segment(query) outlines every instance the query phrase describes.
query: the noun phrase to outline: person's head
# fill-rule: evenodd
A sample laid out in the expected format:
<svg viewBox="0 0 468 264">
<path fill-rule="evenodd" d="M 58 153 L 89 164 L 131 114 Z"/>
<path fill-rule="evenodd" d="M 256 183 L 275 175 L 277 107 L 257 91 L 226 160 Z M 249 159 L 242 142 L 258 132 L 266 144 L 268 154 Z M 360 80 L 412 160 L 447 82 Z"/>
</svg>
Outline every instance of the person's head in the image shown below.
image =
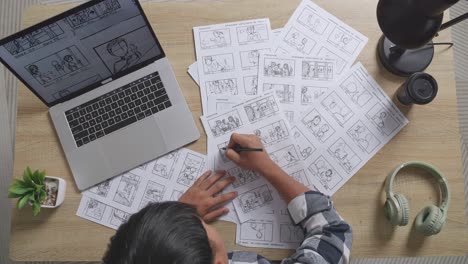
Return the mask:
<svg viewBox="0 0 468 264">
<path fill-rule="evenodd" d="M 31 65 L 27 67 L 29 68 L 28 69 L 31 74 L 34 75 L 38 74 L 39 70 L 37 66 L 35 65 Z"/>
<path fill-rule="evenodd" d="M 218 264 L 227 263 L 227 253 L 224 247 L 223 241 L 217 232 L 213 227 L 206 225 L 197 213 L 196 209 L 192 206 L 181 202 L 162 202 L 160 203 L 152 203 L 130 217 L 128 221 L 120 226 L 116 233 L 111 239 L 106 253 L 103 258 L 103 263 L 108 264 L 140 264 L 165 263 Z"/>
<path fill-rule="evenodd" d="M 64 61 L 69 63 L 74 61 L 74 60 L 73 56 L 69 55 L 67 55 L 63 57 L 63 59 Z"/>
<path fill-rule="evenodd" d="M 121 38 L 117 38 L 109 42 L 106 47 L 107 50 L 110 55 L 120 57 L 125 56 L 128 52 L 128 46 L 126 40 Z"/>
</svg>

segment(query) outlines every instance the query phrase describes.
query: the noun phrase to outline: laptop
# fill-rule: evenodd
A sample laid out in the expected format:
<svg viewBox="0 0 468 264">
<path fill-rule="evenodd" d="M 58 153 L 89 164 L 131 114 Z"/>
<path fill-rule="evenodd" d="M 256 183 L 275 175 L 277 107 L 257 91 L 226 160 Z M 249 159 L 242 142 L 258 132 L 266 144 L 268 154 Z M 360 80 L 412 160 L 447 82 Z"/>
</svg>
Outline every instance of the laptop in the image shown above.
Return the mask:
<svg viewBox="0 0 468 264">
<path fill-rule="evenodd" d="M 49 107 L 49 112 L 76 183 L 81 191 L 107 179 L 129 170 L 198 139 L 200 135 L 168 60 L 140 5 L 137 0 L 93 0 L 24 30 L 0 41 L 0 61 L 38 97 Z"/>
</svg>

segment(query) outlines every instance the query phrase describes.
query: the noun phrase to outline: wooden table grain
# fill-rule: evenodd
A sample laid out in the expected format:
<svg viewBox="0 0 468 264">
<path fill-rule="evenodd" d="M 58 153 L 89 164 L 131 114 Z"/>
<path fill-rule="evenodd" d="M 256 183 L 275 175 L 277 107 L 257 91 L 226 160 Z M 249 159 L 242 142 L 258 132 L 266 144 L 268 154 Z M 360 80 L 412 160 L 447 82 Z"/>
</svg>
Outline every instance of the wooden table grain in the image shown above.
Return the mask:
<svg viewBox="0 0 468 264">
<path fill-rule="evenodd" d="M 427 72 L 433 75 L 439 83 L 439 94 L 432 104 L 402 110 L 411 122 L 396 137 L 381 150 L 346 184 L 333 197 L 334 203 L 339 212 L 353 227 L 354 236 L 351 257 L 364 257 L 419 256 L 444 255 L 466 255 L 468 251 L 468 229 L 464 212 L 460 146 L 452 50 L 437 46 L 434 60 Z M 68 187 L 64 204 L 55 210 L 44 210 L 37 218 L 27 209 L 19 210 L 13 209 L 11 227 L 10 254 L 14 261 L 93 261 L 100 259 L 115 231 L 75 216 L 81 196 L 74 182 L 46 108 L 28 89 L 20 85 L 19 94 L 14 173 L 18 178 L 26 166 L 46 169 L 48 174 L 62 177 L 68 181 Z M 186 72 L 187 68 L 195 59 L 192 27 L 196 26 L 258 18 L 269 17 L 273 28 L 283 27 L 300 1 L 268 0 L 225 0 L 221 1 L 168 2 L 143 4 L 144 9 L 170 61 L 202 136 L 197 142 L 187 147 L 206 154 L 206 136 L 199 120 L 201 109 L 199 89 Z M 452 199 L 447 222 L 440 234 L 427 238 L 415 233 L 412 222 L 415 216 L 424 205 L 438 202 L 439 194 L 433 180 L 423 173 L 407 170 L 396 181 L 396 190 L 406 195 L 410 203 L 410 226 L 393 228 L 384 217 L 383 208 L 384 199 L 383 182 L 388 172 L 396 165 L 407 160 L 422 160 L 438 166 L 447 176 L 452 192 Z M 377 0 L 342 1 L 338 0 L 317 0 L 315 2 L 370 38 L 359 59 L 391 98 L 404 79 L 392 75 L 383 70 L 376 59 L 376 45 L 381 34 L 375 17 Z M 287 250 L 245 248 L 234 245 L 235 227 L 232 223 L 218 222 L 213 225 L 220 231 L 229 250 L 243 249 L 256 251 L 271 259 L 281 259 L 292 252 Z M 67 5 L 32 6 L 24 13 L 24 26 L 29 26 L 73 6 Z M 451 41 L 450 30 L 440 33 L 437 41 Z"/>
</svg>

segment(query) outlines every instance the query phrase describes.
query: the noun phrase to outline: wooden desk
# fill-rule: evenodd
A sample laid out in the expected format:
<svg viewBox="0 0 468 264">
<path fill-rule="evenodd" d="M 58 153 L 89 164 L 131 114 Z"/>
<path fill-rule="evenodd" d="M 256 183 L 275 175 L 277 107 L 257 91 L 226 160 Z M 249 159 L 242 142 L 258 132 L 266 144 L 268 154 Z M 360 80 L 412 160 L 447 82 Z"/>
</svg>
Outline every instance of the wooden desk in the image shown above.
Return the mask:
<svg viewBox="0 0 468 264">
<path fill-rule="evenodd" d="M 426 106 L 415 107 L 406 113 L 410 123 L 386 146 L 372 159 L 334 196 L 335 205 L 343 217 L 352 224 L 354 232 L 353 258 L 366 257 L 448 255 L 464 255 L 468 253 L 468 231 L 464 210 L 457 105 L 453 67 L 452 51 L 437 46 L 434 61 L 428 70 L 439 82 L 439 94 L 434 102 Z M 44 211 L 34 219 L 29 210 L 13 210 L 10 249 L 12 259 L 20 261 L 97 260 L 101 257 L 114 231 L 75 216 L 81 195 L 76 188 L 52 125 L 46 107 L 21 84 L 19 96 L 15 169 L 15 175 L 20 176 L 27 165 L 33 168 L 45 168 L 49 174 L 64 177 L 69 184 L 64 204 L 58 210 Z M 201 114 L 199 89 L 186 73 L 187 66 L 195 60 L 192 26 L 204 25 L 264 17 L 270 17 L 273 28 L 283 27 L 300 0 L 288 1 L 251 0 L 225 1 L 213 3 L 204 1 L 183 3 L 144 4 L 144 8 L 172 65 L 201 132 L 205 133 L 198 119 Z M 382 206 L 384 201 L 382 186 L 387 173 L 398 163 L 416 159 L 430 162 L 439 167 L 448 177 L 453 195 L 447 223 L 442 232 L 437 236 L 425 238 L 414 232 L 412 226 L 393 228 L 384 217 Z M 377 0 L 338 1 L 316 0 L 318 4 L 369 37 L 369 42 L 359 59 L 391 97 L 404 80 L 393 76 L 381 69 L 376 59 L 376 44 L 381 34 L 375 17 Z M 425 174 L 417 176 L 397 177 L 397 192 L 403 193 L 409 198 L 411 209 L 411 224 L 417 212 L 425 205 L 438 200 L 438 191 Z M 25 27 L 67 9 L 72 6 L 35 6 L 25 12 Z M 242 249 L 234 245 L 235 227 L 232 223 L 219 222 L 214 225 L 222 234 L 229 249 Z M 291 252 L 283 250 L 244 248 L 258 252 L 272 259 L 281 259 Z M 206 154 L 206 137 L 204 133 L 200 140 L 188 147 Z M 438 41 L 451 41 L 450 30 L 441 33 Z"/>
</svg>

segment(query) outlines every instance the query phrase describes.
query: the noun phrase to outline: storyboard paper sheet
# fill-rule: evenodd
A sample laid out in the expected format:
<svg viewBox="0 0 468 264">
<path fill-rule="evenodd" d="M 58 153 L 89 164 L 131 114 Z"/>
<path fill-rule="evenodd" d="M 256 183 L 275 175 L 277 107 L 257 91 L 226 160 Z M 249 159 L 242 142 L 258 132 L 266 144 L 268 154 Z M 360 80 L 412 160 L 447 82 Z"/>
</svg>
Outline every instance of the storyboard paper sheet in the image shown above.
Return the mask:
<svg viewBox="0 0 468 264">
<path fill-rule="evenodd" d="M 275 42 L 275 54 L 290 54 L 295 55 L 328 58 L 334 61 L 337 75 L 344 74 L 352 65 L 368 41 L 366 37 L 331 14 L 321 8 L 309 0 L 303 0 L 292 15 L 283 29 L 281 34 Z"/>
<path fill-rule="evenodd" d="M 101 183 L 83 192 L 82 198 L 77 213 L 78 216 L 111 228 L 116 229 L 132 215 L 148 204 L 153 202 L 170 201 L 177 201 L 180 197 L 194 182 L 205 170 L 205 155 L 190 150 L 185 148 L 181 148 L 157 159 L 118 176 Z"/>
<path fill-rule="evenodd" d="M 221 95 L 228 95 L 234 98 L 243 98 L 257 95 L 258 91 L 257 87 L 258 57 L 261 52 L 269 52 L 272 45 L 273 36 L 269 19 L 260 19 L 205 26 L 195 27 L 193 29 L 198 67 L 199 84 L 201 93 L 203 112 L 205 115 L 215 113 L 216 109 L 209 109 L 207 103 L 209 97 Z"/>
</svg>

